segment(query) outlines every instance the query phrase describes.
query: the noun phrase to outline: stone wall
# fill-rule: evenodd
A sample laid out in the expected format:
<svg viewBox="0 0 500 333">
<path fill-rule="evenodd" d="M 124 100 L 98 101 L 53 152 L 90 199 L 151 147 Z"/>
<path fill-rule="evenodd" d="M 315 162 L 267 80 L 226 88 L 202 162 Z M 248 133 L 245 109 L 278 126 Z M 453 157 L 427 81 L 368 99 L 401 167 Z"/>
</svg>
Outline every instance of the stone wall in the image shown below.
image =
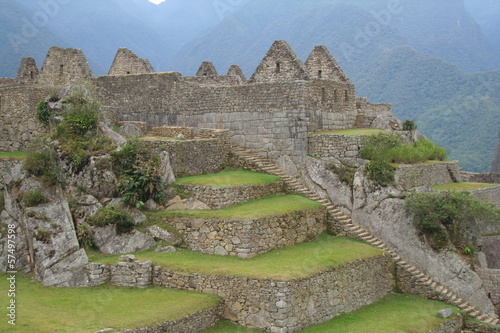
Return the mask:
<svg viewBox="0 0 500 333">
<path fill-rule="evenodd" d="M 191 140 L 163 140 L 145 141 L 151 148 L 156 150 L 156 152 L 165 151 L 169 153 L 172 168 L 176 177 L 182 177 L 219 172 L 228 164 L 228 155 L 229 147 L 225 141 L 220 139 L 193 139 Z"/>
<path fill-rule="evenodd" d="M 439 328 L 431 331 L 428 332 L 430 333 L 453 333 L 462 332 L 462 329 L 464 324 L 463 315 L 459 314 L 453 318 L 448 320 L 443 324 L 441 324 Z M 473 331 L 476 332 L 478 331 Z"/>
<path fill-rule="evenodd" d="M 134 53 L 126 48 L 120 48 L 117 52 L 112 65 L 109 71 L 108 75 L 125 75 L 147 73 L 153 73 L 154 69 L 148 59 L 140 58 Z"/>
<path fill-rule="evenodd" d="M 461 176 L 463 181 L 466 182 L 487 183 L 496 184 L 500 184 L 500 173 L 475 173 L 471 172 L 461 171 Z"/>
<path fill-rule="evenodd" d="M 46 133 L 46 128 L 40 124 L 36 118 L 36 104 L 42 99 L 49 95 L 51 91 L 50 88 L 34 85 L 10 85 L 1 87 L 0 88 L 0 151 L 10 151 L 25 150 L 31 139 L 41 134 Z"/>
<path fill-rule="evenodd" d="M 441 162 L 439 163 L 420 164 L 412 165 L 402 165 L 397 168 L 395 175 L 395 181 L 396 183 L 405 187 L 411 187 L 440 185 L 456 181 L 460 181 L 460 171 L 458 162 Z"/>
<path fill-rule="evenodd" d="M 473 195 L 479 199 L 493 203 L 498 207 L 500 208 L 500 185 L 497 186 L 480 189 L 470 191 Z"/>
<path fill-rule="evenodd" d="M 216 209 L 255 199 L 272 194 L 279 193 L 284 191 L 284 185 L 282 181 L 278 181 L 270 184 L 260 185 L 253 185 L 230 187 L 219 187 L 201 186 L 181 184 L 179 186 L 186 192 L 190 194 L 197 199 L 207 204 L 211 209 Z"/>
<path fill-rule="evenodd" d="M 226 318 L 248 327 L 274 332 L 285 333 L 294 332 L 304 328 L 330 319 L 381 299 L 391 291 L 393 286 L 392 277 L 388 269 L 390 259 L 384 255 L 373 258 L 360 260 L 338 267 L 327 270 L 310 277 L 286 282 L 267 280 L 259 280 L 242 277 L 210 276 L 199 274 L 183 274 L 156 267 L 153 280 L 155 285 L 186 290 L 195 290 L 207 293 L 214 293 L 223 297 L 228 307 L 224 314 Z"/>
<path fill-rule="evenodd" d="M 162 333 L 166 332 L 171 333 L 193 333 L 205 330 L 215 325 L 221 318 L 225 307 L 224 303 L 221 303 L 214 307 L 194 313 L 176 321 L 165 322 L 161 324 L 151 327 L 146 327 L 134 330 L 125 330 L 120 333 Z"/>
<path fill-rule="evenodd" d="M 166 126 L 163 126 L 159 127 L 155 127 L 147 134 L 151 136 L 156 136 L 170 138 L 176 138 L 180 135 L 187 139 L 192 139 L 193 137 L 193 128 L 189 127 L 182 127 Z"/>
<path fill-rule="evenodd" d="M 344 158 L 353 159 L 358 158 L 362 145 L 361 146 L 363 136 L 355 136 L 355 137 L 343 135 L 329 134 L 314 134 L 309 136 L 308 143 L 308 150 L 310 155 L 321 158 L 327 159 L 331 158 L 340 159 L 346 159 Z"/>
<path fill-rule="evenodd" d="M 355 127 L 360 128 L 371 128 L 374 120 L 378 117 L 392 117 L 392 106 L 389 104 L 380 104 L 368 103 L 367 98 L 356 98 L 356 103 L 357 115 Z"/>
<path fill-rule="evenodd" d="M 484 286 L 493 304 L 497 306 L 497 309 L 500 309 L 500 269 L 491 269 L 479 268 L 477 271 L 479 276 L 483 279 Z"/>
<path fill-rule="evenodd" d="M 173 226 L 184 236 L 184 240 L 190 249 L 204 253 L 222 255 L 238 256 L 242 258 L 250 258 L 254 256 L 277 248 L 290 246 L 314 239 L 326 229 L 326 210 L 322 207 L 294 212 L 277 216 L 272 216 L 249 220 L 220 219 L 212 218 L 203 219 L 199 218 L 174 218 L 167 221 Z"/>
<path fill-rule="evenodd" d="M 46 57 L 38 77 L 38 83 L 45 86 L 47 85 L 56 86 L 72 84 L 91 83 L 94 77 L 86 58 L 82 50 L 69 48 L 65 49 L 53 46 L 50 49 Z"/>
</svg>

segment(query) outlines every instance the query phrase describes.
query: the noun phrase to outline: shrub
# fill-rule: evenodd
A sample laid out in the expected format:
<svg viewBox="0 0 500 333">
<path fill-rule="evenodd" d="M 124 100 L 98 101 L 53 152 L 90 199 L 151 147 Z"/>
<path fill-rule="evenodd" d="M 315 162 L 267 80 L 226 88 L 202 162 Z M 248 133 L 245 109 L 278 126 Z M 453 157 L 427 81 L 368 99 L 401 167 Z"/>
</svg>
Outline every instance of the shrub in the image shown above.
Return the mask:
<svg viewBox="0 0 500 333">
<path fill-rule="evenodd" d="M 48 202 L 48 200 L 44 194 L 40 189 L 34 189 L 36 190 L 29 191 L 24 193 L 22 197 L 22 201 L 25 207 L 32 207 L 40 205 Z"/>
<path fill-rule="evenodd" d="M 92 228 L 90 226 L 83 224 L 79 224 L 76 229 L 77 239 L 79 243 L 81 248 L 91 248 L 93 245 L 93 236 L 94 232 Z"/>
<path fill-rule="evenodd" d="M 138 208 L 142 207 L 147 200 L 152 199 L 158 202 L 162 202 L 164 198 L 164 194 L 166 187 L 164 182 L 161 177 L 160 168 L 161 161 L 158 155 L 153 155 L 144 144 L 137 140 L 133 140 L 122 148 L 120 152 L 113 153 L 113 169 L 120 180 L 118 187 L 123 200 L 127 205 Z"/>
<path fill-rule="evenodd" d="M 403 123 L 403 130 L 406 131 L 412 131 L 417 129 L 417 127 L 416 123 L 412 120 L 405 120 Z"/>
<path fill-rule="evenodd" d="M 385 159 L 385 156 L 389 150 L 395 148 L 400 147 L 403 145 L 402 141 L 400 137 L 395 135 L 389 135 L 380 133 L 378 134 L 365 137 L 362 142 L 363 149 L 362 147 L 360 154 L 361 158 L 371 160 L 376 160 Z"/>
<path fill-rule="evenodd" d="M 48 106 L 48 103 L 44 100 L 46 99 L 42 99 L 37 105 L 36 107 L 37 111 L 36 115 L 39 122 L 45 125 L 48 125 L 50 121 L 50 117 L 51 115 L 50 110 Z"/>
<path fill-rule="evenodd" d="M 365 168 L 365 172 L 367 173 L 369 179 L 373 180 L 379 184 L 384 186 L 389 184 L 393 182 L 394 180 L 396 167 L 390 163 L 384 160 L 373 160 L 368 163 Z"/>
<path fill-rule="evenodd" d="M 428 193 L 413 193 L 406 199 L 405 206 L 405 211 L 413 217 L 415 224 L 422 234 L 428 237 L 432 247 L 438 250 L 443 248 L 450 244 L 454 244 L 458 248 L 474 248 L 474 244 L 468 244 L 465 234 L 467 227 L 478 219 L 487 220 L 496 223 L 500 223 L 500 210 L 490 203 L 482 201 L 474 197 L 471 193 L 463 191 L 461 192 L 454 191 L 450 192 Z"/>
<path fill-rule="evenodd" d="M 115 207 L 105 207 L 98 211 L 95 216 L 87 218 L 87 222 L 91 225 L 100 226 L 111 225 L 115 225 L 122 230 L 128 229 L 127 230 L 131 229 L 134 225 L 134 220 L 132 216 L 125 210 Z"/>
<path fill-rule="evenodd" d="M 61 183 L 62 181 L 62 173 L 57 161 L 57 156 L 54 147 L 47 140 L 42 138 L 43 139 L 33 140 L 31 147 L 27 151 L 25 161 L 23 168 L 33 175 L 39 177 L 43 177 L 43 181 L 50 184 Z"/>
<path fill-rule="evenodd" d="M 340 180 L 346 183 L 352 187 L 354 182 L 355 170 L 355 168 L 352 168 L 347 166 L 343 164 L 338 164 L 332 163 L 329 165 L 329 169 L 331 170 L 339 176 Z"/>
</svg>

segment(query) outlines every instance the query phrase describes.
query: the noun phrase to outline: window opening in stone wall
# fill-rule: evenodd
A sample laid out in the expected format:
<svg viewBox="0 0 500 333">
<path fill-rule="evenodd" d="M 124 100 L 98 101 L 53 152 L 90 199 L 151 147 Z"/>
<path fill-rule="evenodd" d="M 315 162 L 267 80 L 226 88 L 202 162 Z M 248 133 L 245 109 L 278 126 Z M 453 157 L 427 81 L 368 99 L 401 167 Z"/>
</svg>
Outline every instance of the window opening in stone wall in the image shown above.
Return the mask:
<svg viewBox="0 0 500 333">
<path fill-rule="evenodd" d="M 282 72 L 281 71 L 281 64 L 278 62 L 276 62 L 276 68 L 275 72 L 278 73 Z"/>
<path fill-rule="evenodd" d="M 132 73 L 129 71 L 126 72 L 127 76 L 128 75 Z"/>
<path fill-rule="evenodd" d="M 323 103 L 326 102 L 326 89 L 324 88 L 322 88 L 321 95 L 321 99 Z"/>
<path fill-rule="evenodd" d="M 33 79 L 34 79 L 34 72 L 32 71 L 30 71 L 30 78 Z"/>
<path fill-rule="evenodd" d="M 349 100 L 348 91 L 345 91 L 345 102 L 348 102 Z"/>
<path fill-rule="evenodd" d="M 61 64 L 59 70 L 59 74 L 62 76 L 64 72 L 64 65 Z"/>
<path fill-rule="evenodd" d="M 322 70 L 318 70 L 318 79 L 321 79 L 322 77 Z"/>
<path fill-rule="evenodd" d="M 338 102 L 338 94 L 337 90 L 334 90 L 334 102 Z"/>
</svg>

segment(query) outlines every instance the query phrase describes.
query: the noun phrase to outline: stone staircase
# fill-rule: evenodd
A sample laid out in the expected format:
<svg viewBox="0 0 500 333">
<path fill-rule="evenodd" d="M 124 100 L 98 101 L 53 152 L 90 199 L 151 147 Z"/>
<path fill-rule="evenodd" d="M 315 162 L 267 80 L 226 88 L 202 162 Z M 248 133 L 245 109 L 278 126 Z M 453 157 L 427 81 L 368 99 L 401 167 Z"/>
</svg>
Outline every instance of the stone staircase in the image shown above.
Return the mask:
<svg viewBox="0 0 500 333">
<path fill-rule="evenodd" d="M 279 169 L 273 161 L 259 156 L 243 148 L 232 145 L 232 152 L 239 158 L 252 165 L 261 171 L 278 176 L 282 179 L 290 191 L 303 195 L 310 199 L 322 204 L 333 219 L 349 236 L 366 242 L 389 253 L 393 259 L 398 268 L 410 274 L 414 282 L 429 290 L 436 295 L 438 299 L 445 301 L 459 308 L 465 313 L 482 322 L 492 325 L 499 325 L 500 321 L 496 318 L 481 313 L 478 309 L 459 297 L 454 293 L 418 269 L 402 259 L 399 255 L 390 249 L 384 242 L 373 235 L 367 230 L 353 223 L 352 219 L 335 206 L 329 199 L 322 198 L 318 195 Z"/>
</svg>

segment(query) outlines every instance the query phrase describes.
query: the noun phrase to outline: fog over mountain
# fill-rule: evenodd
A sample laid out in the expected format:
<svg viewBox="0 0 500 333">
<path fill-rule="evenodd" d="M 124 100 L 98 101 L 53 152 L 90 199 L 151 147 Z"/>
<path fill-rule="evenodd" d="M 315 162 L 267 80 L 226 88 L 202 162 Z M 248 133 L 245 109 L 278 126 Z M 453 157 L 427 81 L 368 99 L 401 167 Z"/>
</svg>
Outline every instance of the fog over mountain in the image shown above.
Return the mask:
<svg viewBox="0 0 500 333">
<path fill-rule="evenodd" d="M 315 45 L 326 45 L 357 87 L 358 95 L 369 97 L 372 101 L 392 103 L 395 114 L 403 120 L 407 118 L 415 119 L 424 133 L 449 150 L 451 159 L 459 159 L 465 169 L 473 171 L 487 171 L 495 151 L 500 123 L 500 77 L 500 0 L 349 0 L 167 0 L 157 6 L 146 0 L 43 0 L 0 0 L 0 54 L 3 60 L 0 66 L 0 77 L 14 77 L 21 57 L 34 56 L 40 68 L 48 48 L 53 45 L 83 49 L 96 76 L 106 74 L 119 47 L 127 47 L 142 57 L 148 58 L 157 71 L 175 70 L 187 75 L 193 75 L 203 60 L 213 61 L 219 73 L 225 73 L 232 64 L 239 64 L 247 76 L 251 75 L 274 40 L 285 39 L 304 61 Z"/>
</svg>

